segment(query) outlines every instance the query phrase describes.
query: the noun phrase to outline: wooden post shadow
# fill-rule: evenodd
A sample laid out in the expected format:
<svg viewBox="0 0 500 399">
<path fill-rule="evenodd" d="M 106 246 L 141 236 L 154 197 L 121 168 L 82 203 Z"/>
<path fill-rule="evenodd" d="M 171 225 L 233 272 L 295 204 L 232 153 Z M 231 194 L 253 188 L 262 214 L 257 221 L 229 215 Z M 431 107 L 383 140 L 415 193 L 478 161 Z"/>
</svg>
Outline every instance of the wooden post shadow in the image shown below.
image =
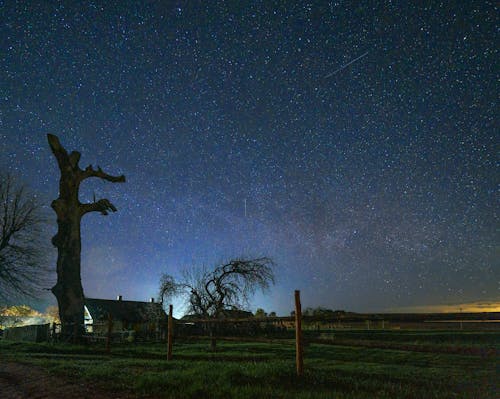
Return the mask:
<svg viewBox="0 0 500 399">
<path fill-rule="evenodd" d="M 296 343 L 296 368 L 297 376 L 302 376 L 303 372 L 303 351 L 302 332 L 302 328 L 301 324 L 302 318 L 300 296 L 300 291 L 295 289 L 295 321 Z"/>
<path fill-rule="evenodd" d="M 173 338 L 173 305 L 169 305 L 168 324 L 168 343 L 167 356 L 167 360 L 171 360 L 172 358 Z"/>
</svg>

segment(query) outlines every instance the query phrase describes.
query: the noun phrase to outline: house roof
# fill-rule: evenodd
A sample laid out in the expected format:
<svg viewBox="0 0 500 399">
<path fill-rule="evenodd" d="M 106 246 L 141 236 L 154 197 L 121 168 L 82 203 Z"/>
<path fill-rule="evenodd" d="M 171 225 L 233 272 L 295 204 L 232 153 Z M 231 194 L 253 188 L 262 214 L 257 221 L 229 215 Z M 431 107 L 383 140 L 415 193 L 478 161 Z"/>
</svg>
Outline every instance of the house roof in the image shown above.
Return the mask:
<svg viewBox="0 0 500 399">
<path fill-rule="evenodd" d="M 91 316 L 95 320 L 107 320 L 109 314 L 112 316 L 113 320 L 125 320 L 129 322 L 143 322 L 161 320 L 166 320 L 166 315 L 162 307 L 161 303 L 135 301 L 117 300 L 98 299 L 92 298 L 85 298 L 84 303 L 88 310 Z"/>
</svg>

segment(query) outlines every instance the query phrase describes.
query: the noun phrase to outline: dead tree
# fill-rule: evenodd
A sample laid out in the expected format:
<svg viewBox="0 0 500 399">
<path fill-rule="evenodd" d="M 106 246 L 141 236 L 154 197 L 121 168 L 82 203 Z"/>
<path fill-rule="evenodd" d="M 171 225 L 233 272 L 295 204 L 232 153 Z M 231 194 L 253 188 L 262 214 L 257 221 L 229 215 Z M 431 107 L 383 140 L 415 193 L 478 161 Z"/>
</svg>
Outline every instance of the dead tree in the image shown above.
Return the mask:
<svg viewBox="0 0 500 399">
<path fill-rule="evenodd" d="M 241 308 L 257 289 L 266 290 L 275 280 L 273 268 L 275 263 L 267 257 L 252 259 L 234 259 L 211 270 L 195 269 L 185 271 L 183 280 L 176 282 L 173 277 L 167 274 L 161 276 L 159 297 L 163 302 L 165 298 L 179 294 L 187 297 L 190 311 L 195 315 L 204 319 L 212 319 L 216 322 L 209 322 L 207 326 L 211 340 L 210 349 L 214 352 L 216 348 L 217 320 L 224 316 L 224 312 Z"/>
<path fill-rule="evenodd" d="M 117 208 L 107 199 L 102 199 L 89 203 L 79 203 L 79 189 L 81 182 L 90 177 L 96 177 L 112 182 L 125 182 L 125 176 L 112 176 L 105 173 L 98 166 L 97 171 L 90 165 L 83 170 L 79 167 L 80 153 L 75 150 L 68 154 L 55 135 L 48 134 L 48 141 L 51 149 L 57 160 L 60 171 L 59 197 L 50 204 L 57 216 L 58 232 L 52 239 L 52 244 L 58 249 L 57 268 L 57 282 L 51 290 L 57 299 L 59 307 L 59 313 L 62 326 L 61 332 L 63 336 L 75 335 L 75 340 L 83 332 L 84 312 L 84 295 L 81 280 L 81 237 L 80 228 L 81 218 L 86 214 L 92 212 L 99 212 L 103 215 L 108 215 L 109 211 L 115 212 Z"/>
</svg>

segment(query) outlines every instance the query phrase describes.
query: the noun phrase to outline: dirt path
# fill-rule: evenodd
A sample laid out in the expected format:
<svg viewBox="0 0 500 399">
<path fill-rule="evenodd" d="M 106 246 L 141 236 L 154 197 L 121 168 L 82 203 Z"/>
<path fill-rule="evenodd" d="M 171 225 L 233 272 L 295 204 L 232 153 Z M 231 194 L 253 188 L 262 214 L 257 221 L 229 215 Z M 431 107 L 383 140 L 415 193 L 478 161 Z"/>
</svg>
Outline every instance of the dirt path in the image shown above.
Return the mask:
<svg viewBox="0 0 500 399">
<path fill-rule="evenodd" d="M 34 366 L 17 363 L 1 361 L 0 364 L 0 396 L 5 399 L 75 399 L 128 399 L 132 397 L 125 394 L 113 394 L 96 391 L 93 387 L 80 383 L 73 383 L 58 377 L 50 375 L 41 368 Z"/>
</svg>

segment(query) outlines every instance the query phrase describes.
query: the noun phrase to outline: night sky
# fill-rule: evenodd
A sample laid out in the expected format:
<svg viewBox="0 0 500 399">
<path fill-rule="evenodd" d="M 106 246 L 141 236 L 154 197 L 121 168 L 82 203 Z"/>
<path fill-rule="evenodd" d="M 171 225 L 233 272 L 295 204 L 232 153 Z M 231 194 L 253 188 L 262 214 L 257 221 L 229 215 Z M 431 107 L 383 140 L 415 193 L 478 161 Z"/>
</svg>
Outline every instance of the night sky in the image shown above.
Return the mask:
<svg viewBox="0 0 500 399">
<path fill-rule="evenodd" d="M 47 144 L 46 133 L 57 134 L 65 148 L 82 152 L 81 166 L 100 165 L 108 174 L 126 174 L 125 185 L 87 179 L 81 191 L 81 202 L 108 197 L 119 210 L 106 218 L 96 213 L 85 216 L 82 227 L 82 279 L 86 296 L 143 300 L 156 295 L 161 272 L 176 274 L 187 265 L 209 266 L 237 256 L 271 256 L 277 264 L 277 284 L 273 290 L 256 296 L 249 306 L 288 315 L 293 306 L 293 289 L 301 289 L 303 305 L 363 312 L 500 300 L 500 281 L 497 183 L 498 70 L 498 9 L 490 1 L 421 1 L 301 2 L 267 1 L 144 1 L 65 2 L 64 6 L 43 2 L 1 1 L 0 6 L 0 168 L 17 176 L 43 198 L 50 221 L 47 243 L 54 266 L 56 252 L 48 240 L 56 232 L 55 215 L 48 206 L 57 195 L 59 171 Z M 44 303 L 56 302 L 48 295 Z"/>
</svg>

